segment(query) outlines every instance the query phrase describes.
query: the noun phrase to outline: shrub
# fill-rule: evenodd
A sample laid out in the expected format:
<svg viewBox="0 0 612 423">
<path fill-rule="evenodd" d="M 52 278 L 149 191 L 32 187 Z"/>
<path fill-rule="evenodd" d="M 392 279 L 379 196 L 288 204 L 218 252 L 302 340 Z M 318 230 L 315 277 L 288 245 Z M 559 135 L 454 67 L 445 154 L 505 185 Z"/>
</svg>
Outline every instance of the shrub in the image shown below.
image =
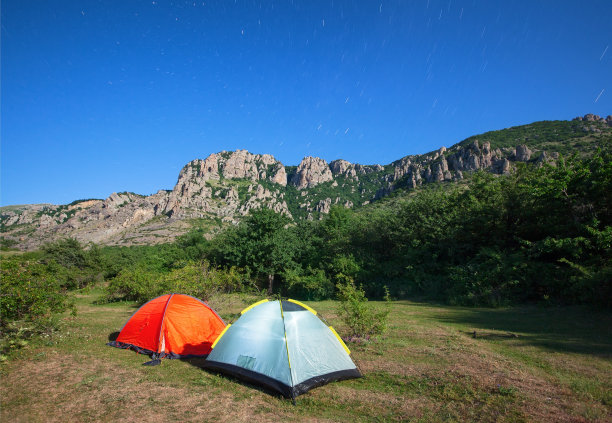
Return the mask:
<svg viewBox="0 0 612 423">
<path fill-rule="evenodd" d="M 189 262 L 182 267 L 165 274 L 154 273 L 148 270 L 142 264 L 134 267 L 122 270 L 119 275 L 112 279 L 106 289 L 105 301 L 129 300 L 143 303 L 162 295 L 170 293 L 178 293 L 190 295 L 208 301 L 212 295 L 221 292 L 231 292 L 240 290 L 242 286 L 243 275 L 237 268 L 232 267 L 227 270 L 223 270 L 213 267 L 208 262 L 204 261 L 199 263 Z"/>
<path fill-rule="evenodd" d="M 111 280 L 105 290 L 106 292 L 104 300 L 109 301 L 118 301 L 123 300 L 130 301 L 145 302 L 160 295 L 165 291 L 165 287 L 160 285 L 158 282 L 159 275 L 148 270 L 140 263 L 135 266 L 121 270 L 118 275 Z"/>
<path fill-rule="evenodd" d="M 368 339 L 372 336 L 382 334 L 386 329 L 388 318 L 389 310 L 389 300 L 388 291 L 386 296 L 387 306 L 384 310 L 377 310 L 368 304 L 368 300 L 365 296 L 363 289 L 355 286 L 354 282 L 350 281 L 337 284 L 339 304 L 338 310 L 338 314 L 349 329 L 351 338 L 364 338 Z"/>
<path fill-rule="evenodd" d="M 190 263 L 181 268 L 161 276 L 159 280 L 159 285 L 170 291 L 190 295 L 208 302 L 213 295 L 223 292 L 231 292 L 240 290 L 242 283 L 242 275 L 234 266 L 226 270 L 221 270 L 210 266 L 208 262 L 204 261 L 199 263 Z"/>
<path fill-rule="evenodd" d="M 69 238 L 44 245 L 41 251 L 42 253 L 41 262 L 47 265 L 49 271 L 55 274 L 62 287 L 69 289 L 80 289 L 99 281 L 103 279 L 102 264 L 102 260 L 100 249 L 94 244 L 90 244 L 89 249 L 85 250 L 81 244 L 75 239 Z"/>
<path fill-rule="evenodd" d="M 42 248 L 45 260 L 52 260 L 65 267 L 76 267 L 80 269 L 86 268 L 88 263 L 87 254 L 81 245 L 76 239 L 68 238 L 44 245 Z"/>
<path fill-rule="evenodd" d="M 53 274 L 49 273 L 48 269 L 43 265 L 26 261 L 20 261 L 16 259 L 3 259 L 0 264 L 2 277 L 0 284 L 1 288 L 0 301 L 0 327 L 5 327 L 10 321 L 23 320 L 39 320 L 47 318 L 53 313 L 62 312 L 73 307 L 66 294 Z"/>
<path fill-rule="evenodd" d="M 0 237 L 0 251 L 9 251 L 19 243 L 16 240 L 8 238 L 2 237 Z"/>
<path fill-rule="evenodd" d="M 289 295 L 298 299 L 316 301 L 323 300 L 332 296 L 334 289 L 333 285 L 326 276 L 322 269 L 314 269 L 308 268 L 305 274 L 296 270 L 287 270 L 283 275 L 286 283 L 287 291 Z"/>
<path fill-rule="evenodd" d="M 1 274 L 0 289 L 0 349 L 3 354 L 14 348 L 25 345 L 26 339 L 34 335 L 52 331 L 57 328 L 57 322 L 56 315 L 70 309 L 75 314 L 76 308 L 56 277 L 49 271 L 48 267 L 35 262 L 13 258 L 5 258 L 0 263 Z"/>
</svg>

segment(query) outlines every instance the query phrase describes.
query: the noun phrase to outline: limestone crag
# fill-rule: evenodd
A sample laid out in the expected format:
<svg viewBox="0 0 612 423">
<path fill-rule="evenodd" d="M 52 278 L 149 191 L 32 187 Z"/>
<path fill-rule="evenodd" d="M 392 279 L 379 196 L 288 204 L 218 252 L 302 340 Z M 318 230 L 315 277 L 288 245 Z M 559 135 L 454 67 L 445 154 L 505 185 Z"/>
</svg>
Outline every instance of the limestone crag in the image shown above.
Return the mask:
<svg viewBox="0 0 612 423">
<path fill-rule="evenodd" d="M 487 169 L 496 174 L 505 174 L 511 171 L 513 162 L 530 162 L 533 153 L 526 145 L 522 144 L 513 149 L 491 149 L 490 142 L 486 141 L 481 144 L 477 139 L 466 145 L 459 144 L 448 150 L 443 147 L 436 151 L 425 155 L 419 155 L 407 156 L 393 163 L 393 174 L 387 179 L 392 183 L 378 190 L 375 198 L 381 198 L 387 195 L 399 186 L 406 186 L 411 189 L 426 183 L 461 180 L 465 171 L 476 171 L 482 169 Z M 548 155 L 548 161 L 554 160 L 556 156 Z"/>
<path fill-rule="evenodd" d="M 525 145 L 524 144 L 516 147 L 515 154 L 514 154 L 516 161 L 525 162 L 529 161 L 530 158 L 532 153 L 530 149 Z"/>
<path fill-rule="evenodd" d="M 3 208 L 1 215 L 4 235 L 18 242 L 19 248 L 30 249 L 52 240 L 69 236 L 85 243 L 92 242 L 113 245 L 126 245 L 148 243 L 169 242 L 189 228 L 189 219 L 203 219 L 220 218 L 222 222 L 235 224 L 251 210 L 266 207 L 293 218 L 286 197 L 287 174 L 285 166 L 270 155 L 251 154 L 244 149 L 233 152 L 225 151 L 192 161 L 181 170 L 176 184 L 171 191 L 162 190 L 148 196 L 131 193 L 113 193 L 104 200 L 86 200 L 58 206 L 48 204 Z M 429 154 L 407 156 L 387 166 L 354 164 L 341 159 L 328 163 L 321 158 L 305 157 L 288 182 L 299 190 L 295 212 L 301 210 L 306 214 L 301 218 L 312 219 L 328 213 L 332 205 L 339 204 L 349 208 L 353 207 L 356 199 L 361 206 L 384 197 L 400 187 L 415 188 L 426 183 L 461 180 L 464 172 L 486 169 L 499 174 L 510 172 L 514 161 L 531 161 L 532 151 L 522 144 L 513 149 L 491 151 L 489 142 L 475 142 L 465 145 L 459 144 L 448 150 L 443 147 Z M 358 197 L 311 197 L 311 191 L 331 181 L 326 189 L 347 191 Z M 553 153 L 541 153 L 535 164 L 554 162 L 557 156 Z M 370 185 L 364 185 L 360 178 L 368 178 Z"/>
<path fill-rule="evenodd" d="M 234 152 L 224 152 L 212 154 L 203 160 L 199 159 L 189 163 L 181 170 L 177 183 L 171 193 L 164 212 L 174 218 L 199 218 L 204 217 L 211 213 L 220 216 L 231 216 L 239 209 L 247 208 L 247 212 L 252 208 L 256 207 L 255 203 L 248 201 L 241 205 L 238 193 L 235 189 L 229 191 L 222 188 L 222 179 L 255 181 L 266 180 L 281 186 L 286 186 L 287 182 L 285 167 L 270 154 L 259 155 L 250 153 L 245 150 L 238 150 Z M 285 213 L 289 214 L 288 208 L 276 204 L 275 199 L 270 199 L 268 207 L 280 210 Z"/>
<path fill-rule="evenodd" d="M 320 158 L 307 156 L 303 159 L 299 165 L 296 173 L 291 180 L 291 184 L 295 186 L 300 190 L 313 187 L 321 183 L 333 180 L 333 174 L 327 162 Z"/>
<path fill-rule="evenodd" d="M 607 124 L 608 126 L 612 126 L 612 115 L 609 115 L 605 118 L 595 114 L 591 114 L 589 113 L 580 118 L 580 116 L 573 119 L 573 121 L 599 122 Z"/>
<path fill-rule="evenodd" d="M 478 140 L 474 140 L 471 144 L 464 146 L 459 145 L 450 150 L 447 158 L 449 171 L 454 173 L 468 171 L 475 171 L 481 169 L 490 169 L 495 173 L 503 173 L 504 169 L 510 170 L 505 164 L 508 158 L 514 154 L 510 152 L 503 152 L 499 149 L 492 150 L 489 142 L 487 141 L 480 144 Z"/>
<path fill-rule="evenodd" d="M 353 180 L 358 181 L 357 170 L 355 166 L 351 163 L 345 160 L 339 159 L 331 162 L 329 167 L 334 177 L 341 175 L 345 177 Z M 366 173 L 366 168 L 365 170 L 363 166 L 359 166 L 360 173 Z"/>
</svg>

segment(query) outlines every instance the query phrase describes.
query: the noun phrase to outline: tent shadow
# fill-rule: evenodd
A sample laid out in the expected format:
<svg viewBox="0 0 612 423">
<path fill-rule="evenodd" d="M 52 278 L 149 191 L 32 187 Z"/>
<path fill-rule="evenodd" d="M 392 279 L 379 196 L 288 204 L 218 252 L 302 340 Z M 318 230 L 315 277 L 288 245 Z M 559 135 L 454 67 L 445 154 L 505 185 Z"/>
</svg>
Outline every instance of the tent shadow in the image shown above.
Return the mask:
<svg viewBox="0 0 612 423">
<path fill-rule="evenodd" d="M 190 358 L 182 358 L 181 361 L 185 362 L 207 373 L 223 380 L 224 380 L 239 384 L 250 389 L 253 389 L 268 395 L 281 399 L 285 399 L 282 394 L 274 390 L 242 379 L 233 375 L 206 368 L 206 358 L 202 357 L 194 357 Z"/>
<path fill-rule="evenodd" d="M 108 341 L 111 342 L 115 342 L 118 337 L 120 333 L 119 331 L 117 331 L 110 333 L 108 336 Z"/>
</svg>

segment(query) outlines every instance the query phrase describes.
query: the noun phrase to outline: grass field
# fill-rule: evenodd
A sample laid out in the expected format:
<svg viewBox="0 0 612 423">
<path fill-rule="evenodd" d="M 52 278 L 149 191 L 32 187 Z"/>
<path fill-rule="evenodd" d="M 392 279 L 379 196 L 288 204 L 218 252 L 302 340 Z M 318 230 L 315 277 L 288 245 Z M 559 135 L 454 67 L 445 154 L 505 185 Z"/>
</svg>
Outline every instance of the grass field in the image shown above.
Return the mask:
<svg viewBox="0 0 612 423">
<path fill-rule="evenodd" d="M 366 344 L 350 344 L 352 356 L 364 374 L 365 378 L 329 384 L 298 397 L 297 405 L 247 384 L 202 370 L 198 361 L 165 360 L 157 367 L 141 366 L 149 357 L 104 345 L 135 310 L 136 304 L 122 303 L 95 305 L 101 291 L 95 290 L 77 296 L 78 316 L 66 318 L 61 331 L 48 338 L 31 343 L 0 366 L 1 422 L 129 421 L 141 422 L 196 421 L 234 422 L 239 421 L 277 421 L 288 418 L 292 421 L 550 421 L 612 421 L 612 313 L 575 307 L 553 308 L 524 307 L 501 309 L 482 309 L 451 307 L 405 301 L 393 302 L 388 332 L 380 339 Z M 230 319 L 255 297 L 224 296 L 212 304 L 225 320 Z M 342 325 L 334 314 L 335 302 L 308 302 L 342 333 Z"/>
</svg>

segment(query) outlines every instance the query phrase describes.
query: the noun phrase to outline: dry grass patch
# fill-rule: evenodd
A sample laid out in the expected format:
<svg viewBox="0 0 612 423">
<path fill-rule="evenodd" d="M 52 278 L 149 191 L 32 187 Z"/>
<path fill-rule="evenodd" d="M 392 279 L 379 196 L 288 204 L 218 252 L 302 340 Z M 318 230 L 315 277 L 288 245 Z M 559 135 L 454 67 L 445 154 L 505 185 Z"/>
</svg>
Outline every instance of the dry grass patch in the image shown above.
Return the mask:
<svg viewBox="0 0 612 423">
<path fill-rule="evenodd" d="M 74 357 L 51 353 L 40 361 L 25 361 L 11 364 L 12 369 L 4 376 L 0 394 L 3 398 L 2 421 L 21 421 L 25 422 L 40 421 L 50 422 L 71 421 L 106 421 L 161 422 L 170 420 L 179 421 L 212 421 L 231 422 L 252 420 L 256 414 L 256 421 L 275 421 L 285 413 L 266 413 L 260 411 L 266 403 L 257 392 L 250 392 L 241 400 L 232 392 L 211 388 L 209 384 L 179 387 L 148 381 L 142 373 L 153 369 L 128 369 L 94 358 L 75 362 Z"/>
<path fill-rule="evenodd" d="M 65 320 L 63 331 L 52 338 L 28 346 L 0 368 L 2 379 L 0 389 L 2 421 L 196 421 L 277 421 L 284 419 L 303 421 L 528 421 L 549 422 L 612 421 L 612 399 L 605 395 L 612 387 L 611 341 L 605 341 L 612 328 L 612 314 L 599 315 L 594 323 L 577 313 L 579 324 L 558 325 L 559 317 L 553 314 L 549 320 L 539 309 L 522 309 L 513 314 L 512 310 L 468 309 L 401 302 L 393 303 L 388 333 L 373 342 L 349 345 L 352 355 L 366 377 L 323 386 L 299 397 L 295 407 L 291 402 L 230 378 L 202 371 L 197 361 L 164 360 L 161 366 L 152 368 L 140 366 L 148 358 L 128 351 L 105 347 L 109 335 L 119 330 L 138 305 L 129 303 L 95 305 L 96 291 L 77 298 L 79 315 Z M 219 296 L 212 305 L 223 316 L 231 318 L 257 299 L 252 296 Z M 335 302 L 308 303 L 342 333 L 342 327 L 335 313 Z M 470 335 L 474 329 L 485 336 L 474 338 Z M 596 325 L 587 332 L 582 325 Z"/>
</svg>

